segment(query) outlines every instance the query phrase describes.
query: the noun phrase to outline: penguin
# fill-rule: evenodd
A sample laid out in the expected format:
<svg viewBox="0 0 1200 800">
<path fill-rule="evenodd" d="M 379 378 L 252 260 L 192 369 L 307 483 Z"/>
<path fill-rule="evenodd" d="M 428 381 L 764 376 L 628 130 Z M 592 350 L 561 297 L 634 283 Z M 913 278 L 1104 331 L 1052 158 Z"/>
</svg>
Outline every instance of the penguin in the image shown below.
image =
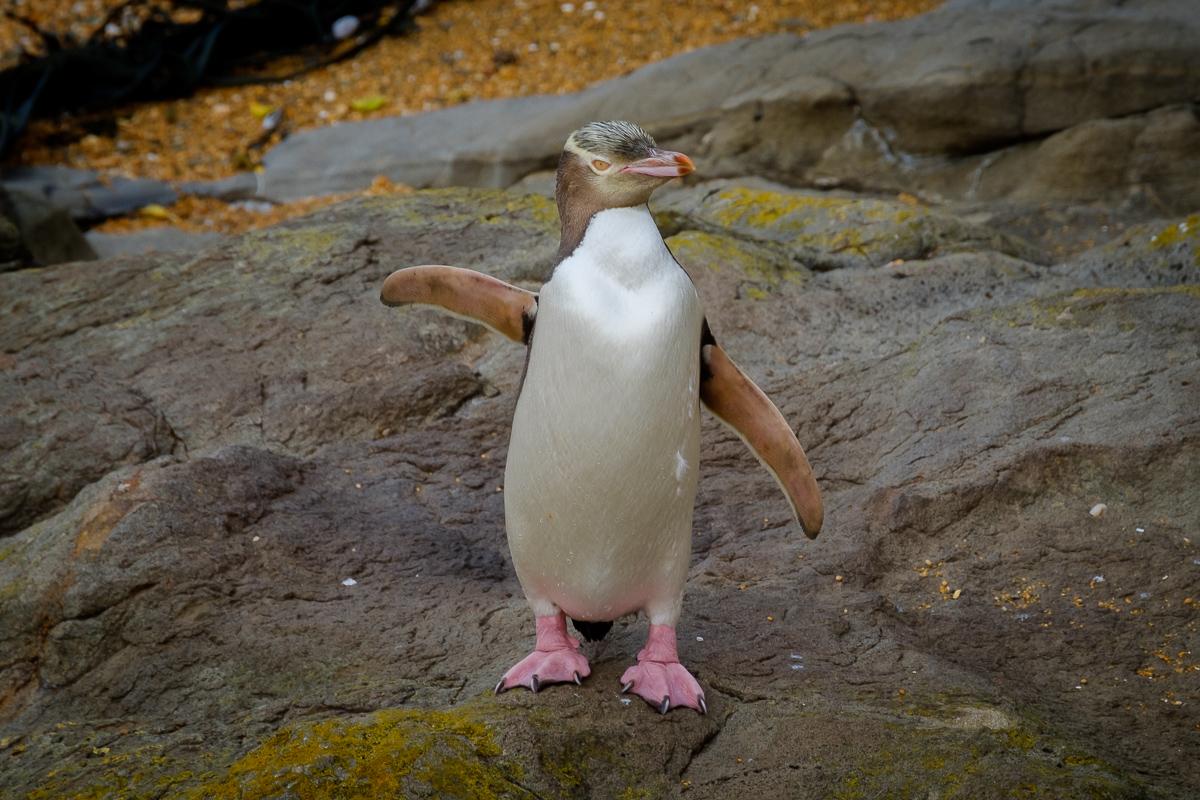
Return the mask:
<svg viewBox="0 0 1200 800">
<path fill-rule="evenodd" d="M 570 134 L 557 162 L 556 195 L 561 231 L 557 262 L 549 279 L 536 294 L 475 271 L 437 264 L 394 271 L 384 282 L 380 300 L 389 306 L 429 305 L 481 323 L 528 348 L 525 373 L 515 406 L 504 480 L 505 524 L 513 566 L 535 619 L 536 648 L 507 671 L 496 686 L 497 693 L 522 685 L 534 692 L 551 683 L 580 682 L 592 671 L 578 639 L 567 632 L 567 618 L 586 639 L 600 639 L 616 619 L 640 613 L 650 622 L 646 644 L 620 679 L 622 692 L 639 695 L 661 713 L 683 706 L 707 713 L 704 689 L 678 659 L 676 633 L 690 560 L 693 513 L 698 477 L 701 403 L 738 434 L 778 482 L 805 534 L 814 539 L 824 522 L 821 495 L 805 453 L 782 414 L 716 343 L 694 286 L 661 237 L 646 203 L 656 187 L 695 170 L 689 156 L 662 148 L 635 123 L 591 122 Z"/>
</svg>

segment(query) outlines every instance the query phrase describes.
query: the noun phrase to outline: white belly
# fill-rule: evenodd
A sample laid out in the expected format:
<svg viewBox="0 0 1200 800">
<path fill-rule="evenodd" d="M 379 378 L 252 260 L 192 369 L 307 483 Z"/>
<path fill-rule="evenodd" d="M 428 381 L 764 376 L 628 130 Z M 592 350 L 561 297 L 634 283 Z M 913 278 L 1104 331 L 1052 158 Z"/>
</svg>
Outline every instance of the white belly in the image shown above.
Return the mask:
<svg viewBox="0 0 1200 800">
<path fill-rule="evenodd" d="M 505 480 L 506 526 L 515 569 L 538 614 L 538 602 L 549 601 L 576 619 L 608 620 L 642 609 L 658 616 L 677 612 L 690 558 L 691 522 L 697 478 L 699 426 L 698 404 L 700 309 L 693 285 L 672 259 L 645 209 L 615 209 L 598 214 L 576 253 L 562 263 L 542 290 L 527 375 L 514 417 Z"/>
</svg>

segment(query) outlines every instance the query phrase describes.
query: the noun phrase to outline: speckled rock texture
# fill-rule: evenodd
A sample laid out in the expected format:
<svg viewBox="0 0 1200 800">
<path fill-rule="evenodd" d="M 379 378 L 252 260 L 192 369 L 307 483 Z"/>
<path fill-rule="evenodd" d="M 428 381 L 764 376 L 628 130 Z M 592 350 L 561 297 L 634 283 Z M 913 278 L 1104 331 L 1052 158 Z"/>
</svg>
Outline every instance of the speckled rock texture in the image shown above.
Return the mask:
<svg viewBox="0 0 1200 800">
<path fill-rule="evenodd" d="M 503 188 L 555 163 L 565 132 L 593 119 L 634 118 L 661 141 L 692 156 L 705 176 L 757 176 L 797 186 L 916 192 L 929 199 L 1012 202 L 1033 207 L 1048 202 L 1127 204 L 1169 214 L 1187 214 L 1200 204 L 1200 117 L 1200 21 L 1191 0 L 962 0 L 910 20 L 834 27 L 801 37 L 790 34 L 740 40 L 682 54 L 579 92 L 472 103 L 431 113 L 346 124 L 300 132 L 268 152 L 261 190 L 271 197 L 286 198 L 364 188 L 379 174 L 415 186 L 465 185 Z"/>
<path fill-rule="evenodd" d="M 0 795 L 22 798 L 217 798 L 404 797 L 1187 798 L 1197 784 L 1200 563 L 1200 403 L 1200 216 L 1159 220 L 1061 260 L 1008 232 L 912 203 L 796 192 L 757 181 L 715 181 L 669 192 L 654 208 L 674 253 L 695 281 L 718 339 L 780 406 L 806 448 L 826 497 L 826 530 L 811 543 L 789 519 L 785 499 L 737 438 L 706 416 L 692 568 L 680 631 L 680 654 L 707 689 L 709 715 L 679 709 L 664 717 L 619 695 L 618 678 L 643 642 L 645 620 L 623 619 L 592 653 L 593 674 L 581 685 L 491 696 L 497 677 L 532 645 L 532 621 L 509 563 L 503 530 L 503 462 L 524 350 L 466 321 L 378 304 L 378 285 L 391 270 L 415 263 L 458 263 L 535 289 L 552 267 L 557 215 L 546 198 L 487 190 L 435 190 L 352 202 L 193 254 L 125 257 L 0 275 L 0 764 Z"/>
</svg>

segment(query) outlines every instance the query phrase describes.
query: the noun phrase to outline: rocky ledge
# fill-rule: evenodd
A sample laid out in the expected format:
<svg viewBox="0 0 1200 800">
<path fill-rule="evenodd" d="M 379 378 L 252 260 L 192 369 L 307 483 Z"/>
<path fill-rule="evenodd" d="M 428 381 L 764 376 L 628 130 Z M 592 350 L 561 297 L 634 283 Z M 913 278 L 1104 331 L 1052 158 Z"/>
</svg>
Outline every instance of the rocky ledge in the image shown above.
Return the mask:
<svg viewBox="0 0 1200 800">
<path fill-rule="evenodd" d="M 1200 778 L 1197 762 L 1200 416 L 1200 215 L 1156 221 L 1060 259 L 1041 240 L 915 201 L 805 193 L 758 181 L 732 180 L 686 186 L 665 195 L 655 209 L 670 245 L 697 285 L 719 340 L 778 403 L 806 446 L 827 501 L 827 528 L 816 542 L 805 540 L 773 483 L 735 437 L 707 418 L 693 561 L 681 630 L 681 655 L 706 687 L 710 714 L 658 713 L 620 696 L 617 679 L 640 645 L 644 622 L 625 619 L 593 654 L 594 673 L 583 685 L 491 696 L 496 678 L 531 645 L 531 620 L 508 562 L 502 520 L 503 460 L 524 351 L 465 321 L 378 305 L 378 284 L 395 267 L 428 262 L 463 264 L 533 288 L 547 277 L 556 243 L 556 211 L 545 197 L 488 190 L 435 190 L 355 201 L 194 254 L 127 257 L 0 274 L 0 786 L 6 796 L 223 798 L 352 797 L 1187 797 Z"/>
</svg>

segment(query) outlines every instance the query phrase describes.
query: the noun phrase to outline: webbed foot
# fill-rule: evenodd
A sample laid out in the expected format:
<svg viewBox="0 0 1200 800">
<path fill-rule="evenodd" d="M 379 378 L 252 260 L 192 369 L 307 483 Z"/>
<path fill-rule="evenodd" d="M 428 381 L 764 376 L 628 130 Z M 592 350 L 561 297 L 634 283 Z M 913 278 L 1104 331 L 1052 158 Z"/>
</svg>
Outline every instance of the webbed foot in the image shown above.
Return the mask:
<svg viewBox="0 0 1200 800">
<path fill-rule="evenodd" d="M 647 645 L 638 655 L 638 664 L 627 669 L 621 677 L 622 693 L 631 692 L 641 697 L 663 715 L 673 708 L 684 706 L 705 714 L 707 709 L 704 693 L 698 682 L 679 661 L 676 648 L 674 627 L 651 624 Z"/>
<path fill-rule="evenodd" d="M 561 614 L 536 618 L 537 638 L 535 650 L 509 669 L 495 687 L 495 693 L 499 694 L 517 686 L 524 686 L 536 693 L 544 686 L 557 683 L 573 682 L 580 685 L 582 679 L 590 674 L 590 666 L 585 656 L 578 652 L 581 643 L 566 633 L 565 617 Z"/>
</svg>

